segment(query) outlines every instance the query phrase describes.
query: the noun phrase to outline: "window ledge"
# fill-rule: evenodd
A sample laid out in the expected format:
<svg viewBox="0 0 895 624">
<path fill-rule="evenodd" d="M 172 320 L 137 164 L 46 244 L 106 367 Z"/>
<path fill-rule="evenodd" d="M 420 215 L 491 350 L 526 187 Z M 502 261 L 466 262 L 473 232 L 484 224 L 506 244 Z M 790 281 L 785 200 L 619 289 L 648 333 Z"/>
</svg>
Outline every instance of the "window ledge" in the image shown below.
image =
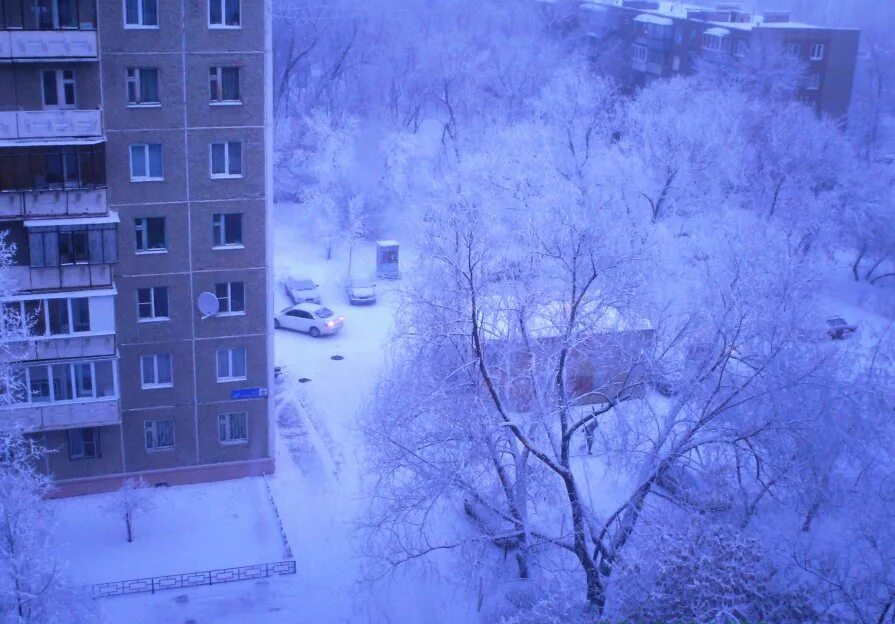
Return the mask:
<svg viewBox="0 0 895 624">
<path fill-rule="evenodd" d="M 154 250 L 136 250 L 134 255 L 152 255 L 167 254 L 169 249 L 156 249 Z"/>
<path fill-rule="evenodd" d="M 159 25 L 152 25 L 130 24 L 125 24 L 123 29 L 130 30 L 159 30 Z"/>
<path fill-rule="evenodd" d="M 221 378 L 217 378 L 217 383 L 229 383 L 245 381 L 248 379 L 244 377 L 233 377 Z"/>
<path fill-rule="evenodd" d="M 133 178 L 133 177 L 129 180 L 134 183 L 153 182 L 157 182 L 164 181 L 166 178 L 160 177 Z"/>
<path fill-rule="evenodd" d="M 210 177 L 212 179 L 239 179 L 243 178 L 243 174 L 211 174 Z"/>
<path fill-rule="evenodd" d="M 155 108 L 161 108 L 161 102 L 157 102 L 155 103 L 128 103 L 127 107 L 132 109 Z"/>
<path fill-rule="evenodd" d="M 209 105 L 213 107 L 243 106 L 243 102 L 240 100 L 223 100 L 221 101 L 210 101 Z"/>
<path fill-rule="evenodd" d="M 230 250 L 243 249 L 245 248 L 243 244 L 235 244 L 231 245 L 221 245 L 212 247 L 213 250 Z"/>
<path fill-rule="evenodd" d="M 147 453 L 158 453 L 171 452 L 176 448 L 173 446 L 168 446 L 170 447 L 150 448 L 145 449 Z"/>
<path fill-rule="evenodd" d="M 219 317 L 231 317 L 246 316 L 246 311 L 238 311 L 236 312 L 221 312 L 212 316 Z"/>
<path fill-rule="evenodd" d="M 214 24 L 209 24 L 208 27 L 209 30 L 241 30 L 241 24 L 239 25 Z"/>
<path fill-rule="evenodd" d="M 219 441 L 219 444 L 223 446 L 239 446 L 248 444 L 248 440 L 235 440 L 233 441 Z"/>
<path fill-rule="evenodd" d="M 173 388 L 173 382 L 168 384 L 147 384 L 145 385 L 141 384 L 141 389 L 146 390 Z"/>
<path fill-rule="evenodd" d="M 154 317 L 150 318 L 138 318 L 138 323 L 157 323 L 170 321 L 170 317 Z"/>
</svg>

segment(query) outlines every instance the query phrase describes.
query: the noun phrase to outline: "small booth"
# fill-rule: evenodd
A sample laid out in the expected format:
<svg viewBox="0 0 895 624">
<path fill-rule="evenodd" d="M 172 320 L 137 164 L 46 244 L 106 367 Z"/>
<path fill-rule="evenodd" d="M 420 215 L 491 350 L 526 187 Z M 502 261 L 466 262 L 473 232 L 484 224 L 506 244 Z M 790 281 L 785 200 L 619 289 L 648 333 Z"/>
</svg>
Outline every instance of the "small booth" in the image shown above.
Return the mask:
<svg viewBox="0 0 895 624">
<path fill-rule="evenodd" d="M 376 274 L 379 279 L 401 279 L 401 274 L 399 267 L 399 242 L 392 240 L 385 240 L 376 242 Z"/>
</svg>

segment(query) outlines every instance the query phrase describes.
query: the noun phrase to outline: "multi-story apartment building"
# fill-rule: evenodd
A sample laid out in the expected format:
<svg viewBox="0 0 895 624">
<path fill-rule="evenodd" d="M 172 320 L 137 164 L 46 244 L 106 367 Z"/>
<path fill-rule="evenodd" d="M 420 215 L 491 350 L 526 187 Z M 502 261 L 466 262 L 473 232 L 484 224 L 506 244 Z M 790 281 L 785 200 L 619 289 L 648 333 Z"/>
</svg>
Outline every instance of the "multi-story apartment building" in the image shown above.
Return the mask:
<svg viewBox="0 0 895 624">
<path fill-rule="evenodd" d="M 722 4 L 713 8 L 666 0 L 593 0 L 580 5 L 580 20 L 585 30 L 600 41 L 616 36 L 630 48 L 630 75 L 633 83 L 642 84 L 654 78 L 692 72 L 697 58 L 726 62 L 745 57 L 750 49 L 757 48 L 785 53 L 799 59 L 805 67 L 805 79 L 796 96 L 812 105 L 820 113 L 837 119 L 846 116 L 851 98 L 860 32 L 854 29 L 827 28 L 791 21 L 788 12 L 766 12 L 758 16 L 742 11 L 738 4 Z"/>
<path fill-rule="evenodd" d="M 125 476 L 139 474 L 152 483 L 182 483 L 272 472 L 273 448 L 267 391 L 272 381 L 272 342 L 268 232 L 271 193 L 269 56 L 269 3 L 244 0 L 5 0 L 0 45 L 0 208 L 11 240 L 17 244 L 16 293 L 7 303 L 33 318 L 30 338 L 11 345 L 23 383 L 18 403 L 0 410 L 0 417 L 19 421 L 50 448 L 46 469 L 54 475 L 60 492 L 69 494 L 115 488 Z M 209 315 L 196 306 L 203 293 L 216 295 L 219 312 Z"/>
</svg>

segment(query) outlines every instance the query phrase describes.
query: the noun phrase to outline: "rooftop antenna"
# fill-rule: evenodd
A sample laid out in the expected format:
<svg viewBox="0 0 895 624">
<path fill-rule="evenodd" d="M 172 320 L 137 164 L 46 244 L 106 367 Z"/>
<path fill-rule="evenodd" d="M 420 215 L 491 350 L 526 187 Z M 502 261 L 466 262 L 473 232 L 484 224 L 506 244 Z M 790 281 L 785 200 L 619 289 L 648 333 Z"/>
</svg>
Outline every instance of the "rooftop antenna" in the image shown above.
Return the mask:
<svg viewBox="0 0 895 624">
<path fill-rule="evenodd" d="M 199 310 L 203 315 L 202 320 L 215 315 L 220 311 L 220 303 L 216 295 L 213 293 L 205 291 L 199 294 L 197 301 L 197 306 Z"/>
</svg>

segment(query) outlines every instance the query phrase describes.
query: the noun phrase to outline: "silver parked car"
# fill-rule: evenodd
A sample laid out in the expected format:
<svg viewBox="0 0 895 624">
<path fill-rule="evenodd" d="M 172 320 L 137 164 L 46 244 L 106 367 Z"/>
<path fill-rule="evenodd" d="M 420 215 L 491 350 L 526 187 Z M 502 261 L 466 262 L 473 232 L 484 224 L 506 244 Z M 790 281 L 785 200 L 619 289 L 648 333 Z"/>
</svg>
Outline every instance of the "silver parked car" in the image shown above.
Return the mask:
<svg viewBox="0 0 895 624">
<path fill-rule="evenodd" d="M 284 281 L 284 288 L 286 293 L 293 305 L 308 302 L 320 304 L 321 300 L 319 285 L 309 278 L 297 278 Z"/>
<path fill-rule="evenodd" d="M 347 282 L 346 287 L 346 291 L 350 305 L 368 305 L 376 302 L 376 284 L 371 279 L 361 278 L 350 278 Z"/>
<path fill-rule="evenodd" d="M 336 315 L 330 310 L 318 304 L 308 303 L 302 303 L 286 308 L 276 315 L 274 321 L 275 328 L 283 328 L 307 333 L 312 337 L 316 338 L 322 335 L 337 333 L 343 325 L 344 318 Z"/>
</svg>

